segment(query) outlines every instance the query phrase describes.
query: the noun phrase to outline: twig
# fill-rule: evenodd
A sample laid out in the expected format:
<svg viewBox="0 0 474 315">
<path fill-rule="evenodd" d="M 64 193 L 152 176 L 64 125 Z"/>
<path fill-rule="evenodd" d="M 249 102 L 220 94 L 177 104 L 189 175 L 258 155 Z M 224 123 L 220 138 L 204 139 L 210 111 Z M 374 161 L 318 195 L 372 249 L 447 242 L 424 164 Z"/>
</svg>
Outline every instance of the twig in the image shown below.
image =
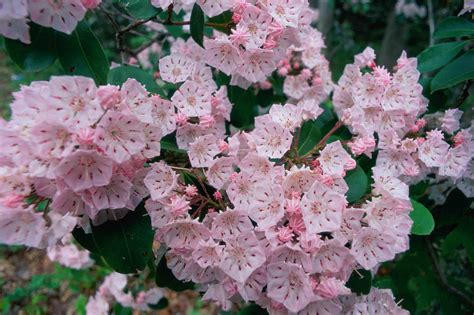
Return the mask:
<svg viewBox="0 0 474 315">
<path fill-rule="evenodd" d="M 456 288 L 452 286 L 448 283 L 443 271 L 440 266 L 435 252 L 434 251 L 433 247 L 428 237 L 426 237 L 425 240 L 428 250 L 428 252 L 432 261 L 435 270 L 438 276 L 440 282 L 447 290 L 456 295 L 462 300 L 466 303 L 470 305 L 472 307 L 474 307 L 474 301 L 472 300 L 465 294 Z"/>
<path fill-rule="evenodd" d="M 334 134 L 337 130 L 343 126 L 343 124 L 341 121 L 337 121 L 337 122 L 329 132 L 316 144 L 314 148 L 300 158 L 303 159 L 306 157 L 311 155 L 317 151 L 320 147 L 324 145 L 330 136 Z"/>
</svg>

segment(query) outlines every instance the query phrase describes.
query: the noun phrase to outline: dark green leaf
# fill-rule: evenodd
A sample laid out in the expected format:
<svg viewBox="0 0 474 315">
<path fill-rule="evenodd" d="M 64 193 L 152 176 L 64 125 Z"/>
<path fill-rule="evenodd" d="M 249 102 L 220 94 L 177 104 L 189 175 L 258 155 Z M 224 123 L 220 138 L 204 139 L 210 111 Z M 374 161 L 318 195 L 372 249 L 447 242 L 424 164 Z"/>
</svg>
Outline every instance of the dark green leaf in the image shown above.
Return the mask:
<svg viewBox="0 0 474 315">
<path fill-rule="evenodd" d="M 247 306 L 238 311 L 237 315 L 264 315 L 269 313 L 264 309 L 259 306 L 260 305 L 255 304 L 251 304 Z"/>
<path fill-rule="evenodd" d="M 431 93 L 438 90 L 448 88 L 464 81 L 474 78 L 474 50 L 470 50 L 453 61 L 446 66 L 438 72 L 431 82 Z"/>
<path fill-rule="evenodd" d="M 208 22 L 215 24 L 219 24 L 219 26 L 218 25 L 214 25 L 211 27 L 217 30 L 226 34 L 230 34 L 231 33 L 231 29 L 229 26 L 233 24 L 233 20 L 232 19 L 233 14 L 231 10 L 221 13 L 221 14 L 211 18 L 209 18 Z M 225 26 L 220 26 L 221 25 L 227 25 Z"/>
<path fill-rule="evenodd" d="M 180 153 L 186 153 L 186 151 L 178 148 L 176 144 L 172 143 L 169 142 L 165 140 L 161 140 L 161 149 L 167 151 L 175 152 Z"/>
<path fill-rule="evenodd" d="M 80 244 L 92 252 L 102 256 L 109 266 L 119 273 L 135 273 L 140 270 L 144 269 L 152 254 L 152 246 L 154 234 L 151 225 L 151 221 L 144 207 L 143 201 L 134 211 L 130 211 L 124 218 L 116 221 L 109 221 L 98 226 L 92 225 L 92 233 L 86 234 L 81 230 L 74 230 L 73 235 Z"/>
<path fill-rule="evenodd" d="M 465 218 L 465 220 L 449 234 L 444 240 L 441 248 L 444 256 L 448 256 L 452 254 L 458 247 L 462 245 L 465 249 L 470 259 L 472 264 L 474 264 L 474 230 L 472 227 L 474 223 L 474 218 Z"/>
<path fill-rule="evenodd" d="M 30 30 L 31 44 L 25 44 L 19 41 L 5 38 L 5 47 L 8 52 L 11 59 L 21 70 L 31 72 L 41 71 L 53 64 L 57 57 L 54 36 L 55 32 L 52 28 L 47 28 L 31 23 L 30 24 Z"/>
<path fill-rule="evenodd" d="M 411 199 L 411 203 L 414 209 L 410 212 L 410 216 L 413 221 L 413 224 L 411 229 L 411 233 L 417 235 L 429 235 L 433 231 L 435 224 L 433 217 L 430 211 L 423 205 L 415 200 Z"/>
<path fill-rule="evenodd" d="M 186 290 L 194 288 L 194 283 L 190 282 L 183 282 L 177 279 L 172 272 L 167 266 L 166 262 L 166 258 L 167 257 L 163 256 L 158 264 L 156 271 L 156 283 L 158 287 L 168 288 L 174 291 L 180 292 Z"/>
<path fill-rule="evenodd" d="M 352 272 L 351 276 L 346 285 L 347 287 L 351 289 L 352 292 L 360 295 L 369 293 L 372 285 L 372 275 L 370 271 L 362 269 L 360 269 Z"/>
<path fill-rule="evenodd" d="M 347 198 L 348 202 L 354 202 L 358 200 L 366 194 L 368 186 L 368 180 L 367 176 L 361 167 L 358 165 L 354 170 L 348 171 L 344 179 L 349 187 L 347 194 Z"/>
<path fill-rule="evenodd" d="M 200 6 L 196 3 L 193 7 L 191 15 L 190 24 L 190 28 L 191 36 L 196 43 L 203 47 L 204 28 L 205 18 L 204 14 Z"/>
<path fill-rule="evenodd" d="M 139 68 L 130 66 L 120 66 L 110 70 L 107 81 L 110 84 L 117 85 L 121 85 L 130 78 L 132 78 L 136 80 L 145 86 L 148 91 L 154 93 L 159 93 L 161 90 L 151 75 L 147 72 Z"/>
<path fill-rule="evenodd" d="M 110 65 L 100 43 L 85 21 L 81 21 L 71 35 L 58 32 L 56 34 L 56 43 L 58 58 L 65 72 L 70 75 L 81 75 L 93 78 L 97 84 L 106 84 Z"/>
<path fill-rule="evenodd" d="M 254 123 L 254 117 L 258 114 L 258 110 L 256 105 L 255 96 L 253 90 L 251 89 L 244 90 L 239 87 L 235 86 L 228 87 L 229 94 L 229 98 L 233 105 L 231 115 L 231 124 L 238 128 L 247 129 L 251 127 Z"/>
<path fill-rule="evenodd" d="M 474 22 L 472 22 L 467 19 L 459 17 L 449 17 L 438 24 L 434 32 L 433 37 L 435 39 L 441 39 L 454 37 L 465 36 L 470 36 L 474 35 Z"/>
<path fill-rule="evenodd" d="M 153 17 L 159 14 L 162 10 L 152 6 L 150 0 L 120 0 L 120 2 L 127 12 L 135 18 L 140 19 L 145 19 Z"/>
<path fill-rule="evenodd" d="M 453 59 L 461 51 L 468 41 L 462 41 L 460 42 L 451 42 L 439 44 L 430 47 L 424 50 L 418 57 L 418 70 L 423 73 L 435 70 L 445 65 Z"/>
<path fill-rule="evenodd" d="M 317 126 L 316 121 L 306 121 L 301 127 L 298 140 L 298 156 L 302 156 L 306 154 L 313 149 L 316 144 L 321 140 L 321 134 L 319 129 Z"/>
</svg>

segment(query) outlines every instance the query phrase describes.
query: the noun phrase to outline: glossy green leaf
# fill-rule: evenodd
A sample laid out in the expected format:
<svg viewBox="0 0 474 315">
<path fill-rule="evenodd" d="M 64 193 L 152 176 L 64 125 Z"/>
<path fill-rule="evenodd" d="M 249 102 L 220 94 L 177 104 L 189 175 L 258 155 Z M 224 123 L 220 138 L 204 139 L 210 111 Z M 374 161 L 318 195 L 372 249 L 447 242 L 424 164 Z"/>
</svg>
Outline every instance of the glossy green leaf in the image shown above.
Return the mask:
<svg viewBox="0 0 474 315">
<path fill-rule="evenodd" d="M 321 133 L 317 125 L 316 121 L 306 121 L 301 127 L 298 140 L 298 156 L 302 156 L 306 154 L 314 148 L 317 143 L 321 140 Z"/>
<path fill-rule="evenodd" d="M 13 40 L 5 38 L 5 47 L 11 59 L 21 70 L 29 72 L 34 72 L 43 70 L 52 65 L 57 58 L 54 36 L 55 32 L 53 29 L 44 27 L 31 23 L 30 26 L 30 30 L 31 44 L 25 44 L 17 40 Z"/>
<path fill-rule="evenodd" d="M 263 315 L 268 314 L 268 312 L 257 304 L 251 304 L 249 305 L 244 307 L 238 311 L 237 315 Z"/>
<path fill-rule="evenodd" d="M 411 233 L 417 235 L 429 235 L 433 231 L 435 224 L 433 217 L 430 211 L 423 205 L 417 201 L 411 199 L 411 203 L 414 209 L 410 212 L 410 216 L 413 221 L 413 224 L 411 229 Z"/>
<path fill-rule="evenodd" d="M 463 36 L 474 36 L 474 22 L 470 21 L 467 19 L 460 17 L 449 17 L 438 24 L 433 34 L 433 39 L 442 39 Z"/>
<path fill-rule="evenodd" d="M 162 10 L 155 7 L 151 4 L 150 0 L 120 0 L 120 2 L 127 12 L 135 18 L 140 19 L 145 19 L 153 17 L 159 14 Z"/>
<path fill-rule="evenodd" d="M 347 198 L 348 202 L 354 202 L 358 200 L 366 194 L 368 186 L 368 180 L 367 176 L 361 167 L 358 165 L 354 170 L 348 171 L 344 179 L 349 187 L 347 194 Z"/>
<path fill-rule="evenodd" d="M 139 68 L 130 66 L 120 66 L 110 70 L 107 81 L 110 84 L 117 85 L 121 85 L 130 78 L 136 79 L 139 82 L 144 85 L 149 92 L 158 93 L 162 91 L 151 75 L 147 72 Z"/>
<path fill-rule="evenodd" d="M 177 279 L 169 268 L 167 267 L 166 258 L 167 257 L 163 256 L 158 264 L 156 271 L 156 283 L 158 287 L 168 288 L 174 291 L 179 292 L 186 290 L 193 289 L 195 284 L 191 282 L 183 282 Z"/>
<path fill-rule="evenodd" d="M 256 105 L 255 96 L 252 89 L 243 90 L 239 87 L 235 86 L 228 86 L 228 92 L 229 98 L 233 105 L 231 115 L 231 122 L 235 127 L 243 129 L 247 129 L 251 127 L 254 123 L 254 119 L 258 114 L 258 110 Z"/>
<path fill-rule="evenodd" d="M 73 234 L 77 241 L 88 250 L 101 256 L 107 263 L 111 267 L 116 271 L 122 273 L 134 273 L 144 269 L 152 254 L 152 246 L 154 234 L 151 225 L 151 221 L 144 207 L 144 203 L 141 203 L 135 211 L 131 211 L 122 219 L 115 221 L 107 221 L 106 223 L 96 226 L 92 225 L 92 233 L 86 234 L 81 230 L 76 229 Z"/>
<path fill-rule="evenodd" d="M 456 57 L 456 56 L 463 48 L 468 42 L 466 41 L 459 42 L 451 42 L 439 44 L 429 47 L 422 52 L 418 57 L 418 70 L 423 73 L 435 70 L 445 65 L 449 62 Z"/>
<path fill-rule="evenodd" d="M 346 285 L 349 289 L 350 288 L 353 293 L 356 293 L 360 295 L 363 294 L 367 294 L 369 293 L 372 286 L 372 275 L 370 271 L 362 269 L 360 269 L 352 272 L 351 276 Z"/>
<path fill-rule="evenodd" d="M 233 24 L 233 20 L 232 19 L 233 14 L 231 10 L 223 12 L 219 15 L 209 18 L 209 22 L 217 25 L 212 25 L 211 27 L 217 30 L 226 34 L 230 34 L 231 33 L 231 29 L 229 26 Z M 227 26 L 222 26 L 225 25 Z"/>
<path fill-rule="evenodd" d="M 454 230 L 450 232 L 444 240 L 441 247 L 443 254 L 447 257 L 453 254 L 454 251 L 462 245 L 465 249 L 470 259 L 472 264 L 474 264 L 474 229 L 472 228 L 474 224 L 474 218 L 465 218 Z"/>
<path fill-rule="evenodd" d="M 457 84 L 470 79 L 474 79 L 474 50 L 470 50 L 453 61 L 440 70 L 432 80 L 431 83 L 431 93 L 441 89 L 449 88 Z"/>
<path fill-rule="evenodd" d="M 71 35 L 58 32 L 56 34 L 56 43 L 58 58 L 65 72 L 69 75 L 80 75 L 89 77 L 94 79 L 97 84 L 106 84 L 110 65 L 99 41 L 91 30 L 86 22 L 81 21 Z"/>
<path fill-rule="evenodd" d="M 196 43 L 202 47 L 203 47 L 204 29 L 205 17 L 203 12 L 200 6 L 196 3 L 193 7 L 191 14 L 190 24 L 190 28 L 191 36 Z"/>
</svg>

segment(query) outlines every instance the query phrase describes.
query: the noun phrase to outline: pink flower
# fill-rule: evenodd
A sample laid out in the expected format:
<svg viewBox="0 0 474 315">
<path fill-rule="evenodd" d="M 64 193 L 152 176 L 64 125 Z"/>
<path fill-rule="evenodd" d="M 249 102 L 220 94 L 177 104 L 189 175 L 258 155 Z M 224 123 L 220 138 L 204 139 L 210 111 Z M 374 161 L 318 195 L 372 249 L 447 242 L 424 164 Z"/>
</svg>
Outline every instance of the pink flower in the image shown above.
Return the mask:
<svg viewBox="0 0 474 315">
<path fill-rule="evenodd" d="M 337 297 L 340 295 L 347 295 L 351 293 L 350 289 L 344 286 L 344 282 L 335 278 L 329 278 L 323 277 L 320 282 L 315 289 L 315 293 L 325 299 L 332 299 Z"/>
<path fill-rule="evenodd" d="M 291 241 L 293 237 L 293 234 L 292 229 L 286 226 L 283 226 L 278 229 L 278 239 L 283 243 L 285 243 Z"/>
<path fill-rule="evenodd" d="M 83 145 L 92 145 L 95 137 L 95 131 L 97 130 L 90 128 L 80 129 L 79 131 L 76 135 L 76 136 L 75 140 L 79 143 Z"/>
<path fill-rule="evenodd" d="M 159 61 L 160 77 L 165 81 L 173 83 L 183 82 L 187 80 L 191 76 L 194 71 L 196 64 L 184 56 L 176 54 L 177 55 L 169 55 L 162 58 Z"/>
<path fill-rule="evenodd" d="M 81 0 L 82 3 L 85 8 L 89 10 L 94 9 L 100 5 L 102 1 L 103 0 Z"/>
<path fill-rule="evenodd" d="M 189 117 L 202 116 L 211 114 L 211 92 L 207 89 L 201 86 L 194 82 L 190 81 L 186 81 L 174 94 L 171 99 L 175 106 L 184 114 Z"/>
<path fill-rule="evenodd" d="M 217 191 L 216 190 L 213 194 L 214 199 L 218 201 L 222 200 L 223 198 L 222 194 L 220 193 L 222 192 Z"/>
<path fill-rule="evenodd" d="M 189 202 L 186 198 L 176 195 L 175 195 L 170 198 L 170 202 L 169 205 L 171 214 L 175 217 L 181 217 L 185 215 L 191 208 L 189 204 Z"/>
<path fill-rule="evenodd" d="M 191 197 L 193 197 L 197 195 L 198 194 L 198 190 L 196 186 L 192 185 L 187 185 L 185 188 L 185 192 L 186 196 Z"/>
<path fill-rule="evenodd" d="M 220 151 L 217 145 L 218 141 L 214 135 L 209 134 L 204 136 L 199 137 L 189 145 L 189 150 L 188 154 L 192 167 L 207 167 L 211 166 L 215 156 L 220 153 Z"/>
<path fill-rule="evenodd" d="M 292 135 L 287 129 L 276 123 L 267 119 L 263 120 L 262 118 L 261 123 L 256 124 L 256 127 L 252 133 L 252 135 L 255 140 L 257 151 L 260 154 L 272 158 L 281 158 L 290 148 L 292 139 Z"/>
<path fill-rule="evenodd" d="M 121 94 L 118 86 L 106 85 L 106 86 L 102 86 L 97 89 L 97 97 L 99 101 L 101 106 L 105 109 L 113 108 L 118 106 L 120 104 L 121 100 Z"/>
<path fill-rule="evenodd" d="M 161 199 L 170 195 L 172 191 L 176 188 L 177 184 L 177 175 L 170 166 L 167 165 L 163 162 L 159 162 L 157 163 L 153 163 L 150 170 L 144 179 L 144 183 L 150 192 L 151 197 L 153 200 L 157 200 Z"/>
<path fill-rule="evenodd" d="M 86 11 L 86 9 L 80 0 L 65 0 L 58 2 L 54 1 L 54 2 L 39 0 L 29 0 L 28 5 L 31 20 L 40 25 L 47 27 L 51 27 L 59 31 L 69 34 L 74 30 L 78 22 L 83 19 Z"/>
<path fill-rule="evenodd" d="M 11 195 L 1 198 L 0 199 L 0 204 L 1 204 L 6 207 L 11 208 L 17 208 L 21 206 L 24 202 L 25 196 L 19 195 Z"/>
</svg>

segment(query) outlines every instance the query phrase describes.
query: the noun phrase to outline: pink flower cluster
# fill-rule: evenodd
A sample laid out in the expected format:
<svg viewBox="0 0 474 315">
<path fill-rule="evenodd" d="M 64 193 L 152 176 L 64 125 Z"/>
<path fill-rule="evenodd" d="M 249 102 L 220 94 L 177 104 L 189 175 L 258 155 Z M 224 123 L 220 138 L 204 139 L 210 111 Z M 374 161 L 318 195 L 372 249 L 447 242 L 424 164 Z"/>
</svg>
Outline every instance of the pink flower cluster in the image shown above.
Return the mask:
<svg viewBox="0 0 474 315">
<path fill-rule="evenodd" d="M 42 26 L 54 28 L 56 30 L 69 34 L 74 30 L 78 22 L 83 19 L 87 10 L 95 8 L 100 4 L 101 0 L 65 0 L 57 1 L 35 0 L 2 0 L 0 7 L 0 34 L 11 39 L 17 39 L 25 43 L 30 43 L 29 26 L 28 24 L 29 20 Z"/>
<path fill-rule="evenodd" d="M 224 308 L 230 308 L 233 302 L 254 301 L 269 310 L 310 314 L 329 310 L 333 313 L 341 312 L 343 305 L 339 298 L 352 292 L 344 285 L 354 270 L 359 268 L 374 269 L 379 263 L 393 259 L 395 254 L 408 249 L 408 238 L 412 222 L 408 214 L 412 210 L 408 195 L 408 186 L 395 177 L 375 174 L 374 196 L 369 201 L 350 207 L 346 199 L 348 187 L 343 178 L 346 171 L 354 168 L 356 163 L 339 141 L 329 144 L 315 157 L 314 168 L 277 163 L 269 159 L 281 159 L 292 145 L 293 134 L 303 121 L 303 109 L 291 104 L 272 106 L 270 113 L 256 118 L 255 129 L 249 133 L 239 133 L 217 144 L 214 137 L 207 135 L 198 137 L 190 144 L 188 154 L 192 167 L 204 168 L 205 181 L 217 190 L 211 197 L 208 191 L 200 194 L 194 186 L 184 187 L 179 175 L 169 166 L 162 162 L 153 165 L 144 182 L 152 195 L 145 206 L 157 231 L 157 238 L 170 249 L 166 255 L 168 266 L 179 280 L 196 282 L 204 292 L 204 299 L 216 301 Z"/>
<path fill-rule="evenodd" d="M 93 219 L 95 224 L 124 216 L 129 209 L 133 210 L 149 194 L 142 180 L 149 171 L 143 166 L 146 160 L 160 155 L 160 139 L 176 129 L 176 109 L 172 103 L 156 95 L 151 95 L 134 79 L 127 80 L 121 87 L 108 85 L 97 87 L 92 79 L 81 77 L 54 77 L 48 82 L 35 82 L 29 86 L 24 86 L 14 95 L 15 99 L 11 105 L 12 118 L 9 122 L 2 121 L 0 125 L 0 143 L 3 148 L 0 158 L 0 210 L 8 215 L 1 216 L 0 223 L 4 228 L 0 239 L 2 243 L 42 247 L 55 244 L 44 242 L 53 226 L 46 226 L 42 213 L 34 212 L 34 206 L 23 208 L 23 199 L 29 196 L 51 201 L 48 208 L 53 212 L 43 214 L 55 222 L 56 217 L 75 220 L 72 224 L 63 225 L 70 232 L 76 224 L 76 216 L 85 216 Z M 57 240 L 64 236 L 58 234 Z"/>
<path fill-rule="evenodd" d="M 234 0 L 232 1 L 196 1 L 207 15 L 212 17 L 230 9 L 233 13 L 233 21 L 235 25 L 232 29 L 230 34 L 216 33 L 215 38 L 206 38 L 204 42 L 205 49 L 201 57 L 207 65 L 211 66 L 232 77 L 231 84 L 247 88 L 251 83 L 262 82 L 275 70 L 279 61 L 284 57 L 287 50 L 291 45 L 300 46 L 307 36 L 312 36 L 309 26 L 312 16 L 312 12 L 309 8 L 308 1 L 300 0 L 249 1 L 241 0 Z M 156 6 L 165 9 L 172 1 L 165 0 L 151 1 Z M 190 66 L 185 63 L 181 65 L 191 71 Z M 175 4 L 174 9 L 180 9 L 183 7 Z M 169 81 L 170 77 L 165 75 L 165 81 Z M 163 73 L 160 63 L 160 72 Z M 195 1 L 187 1 L 191 4 Z"/>
<path fill-rule="evenodd" d="M 382 67 L 376 66 L 375 54 L 370 47 L 355 57 L 355 63 L 347 66 L 335 89 L 334 96 L 334 107 L 340 118 L 357 137 L 348 144 L 354 155 L 366 154 L 370 156 L 373 151 L 378 150 L 376 163 L 379 173 L 401 178 L 404 182 L 413 183 L 425 179 L 428 174 L 436 173 L 440 179 L 448 179 L 457 183 L 461 178 L 466 177 L 469 184 L 472 179 L 468 166 L 472 161 L 474 150 L 472 128 L 460 130 L 460 120 L 463 114 L 459 109 L 448 109 L 444 114 L 426 115 L 422 117 L 427 107 L 427 101 L 422 95 L 422 86 L 418 83 L 419 75 L 416 58 L 407 58 L 405 53 L 397 60 L 396 71 L 392 74 Z M 460 184 L 467 196 L 472 196 L 472 190 L 465 184 Z M 372 71 L 362 73 L 363 68 L 368 68 Z M 374 138 L 376 133 L 378 141 Z"/>
<path fill-rule="evenodd" d="M 61 240 L 62 244 L 58 244 L 51 246 L 47 248 L 47 255 L 50 260 L 57 262 L 62 265 L 70 268 L 77 269 L 82 269 L 87 268 L 92 266 L 94 262 L 90 257 L 89 251 L 79 249 L 72 241 L 72 235 L 68 234 Z"/>
<path fill-rule="evenodd" d="M 126 307 L 141 311 L 151 311 L 149 305 L 155 305 L 164 297 L 161 289 L 155 288 L 145 291 L 140 291 L 134 297 L 131 292 L 125 293 L 124 290 L 127 285 L 127 275 L 119 274 L 114 272 L 106 277 L 105 279 L 94 296 L 89 298 L 89 300 L 86 306 L 86 312 L 90 315 L 108 315 L 110 310 L 112 302 L 116 302 Z"/>
</svg>

